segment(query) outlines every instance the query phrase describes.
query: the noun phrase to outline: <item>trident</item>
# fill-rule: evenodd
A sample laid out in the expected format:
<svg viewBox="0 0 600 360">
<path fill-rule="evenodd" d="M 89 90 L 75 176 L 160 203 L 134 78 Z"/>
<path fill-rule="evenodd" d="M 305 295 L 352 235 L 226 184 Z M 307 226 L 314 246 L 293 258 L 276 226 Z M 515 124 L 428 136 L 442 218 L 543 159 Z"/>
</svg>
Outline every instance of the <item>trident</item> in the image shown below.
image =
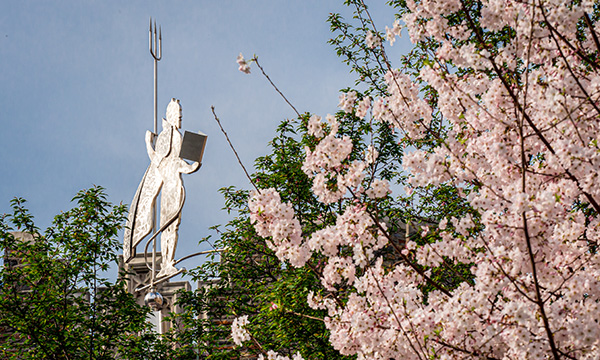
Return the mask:
<svg viewBox="0 0 600 360">
<path fill-rule="evenodd" d="M 150 18 L 149 35 L 149 50 L 151 54 L 154 59 L 154 134 L 157 134 L 157 66 L 162 57 L 162 41 L 161 28 L 159 27 L 157 37 L 157 33 L 156 20 L 153 27 L 152 18 Z"/>
<path fill-rule="evenodd" d="M 152 18 L 150 18 L 149 33 L 149 50 L 154 60 L 154 128 L 153 137 L 158 134 L 157 127 L 157 93 L 158 89 L 157 84 L 157 73 L 158 61 L 160 61 L 162 57 L 162 39 L 161 28 L 158 29 L 158 35 L 157 33 L 156 20 L 153 25 Z M 154 288 L 155 277 L 156 273 L 156 239 L 153 244 L 152 265 L 152 288 Z M 152 210 L 154 214 L 153 219 L 154 222 L 152 228 L 154 233 L 156 229 L 156 207 L 154 204 Z M 152 142 L 154 143 L 155 139 L 153 138 Z"/>
</svg>

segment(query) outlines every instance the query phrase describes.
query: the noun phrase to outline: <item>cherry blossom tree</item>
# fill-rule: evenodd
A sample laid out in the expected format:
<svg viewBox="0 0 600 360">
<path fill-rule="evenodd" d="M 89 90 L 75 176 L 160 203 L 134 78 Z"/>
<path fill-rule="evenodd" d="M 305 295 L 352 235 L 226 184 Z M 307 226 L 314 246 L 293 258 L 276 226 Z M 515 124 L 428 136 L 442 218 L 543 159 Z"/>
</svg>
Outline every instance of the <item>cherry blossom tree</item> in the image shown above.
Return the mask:
<svg viewBox="0 0 600 360">
<path fill-rule="evenodd" d="M 254 228 L 280 260 L 294 267 L 306 267 L 318 274 L 322 286 L 307 296 L 309 307 L 326 311 L 324 322 L 330 333 L 330 342 L 342 355 L 356 354 L 359 359 L 443 359 L 466 358 L 505 359 L 600 359 L 600 258 L 598 253 L 600 197 L 599 186 L 600 71 L 598 29 L 599 5 L 593 1 L 514 0 L 409 0 L 392 2 L 398 13 L 398 21 L 379 32 L 362 0 L 354 0 L 359 27 L 352 28 L 333 15 L 331 22 L 339 37 L 332 42 L 368 89 L 343 91 L 339 105 L 342 115 L 321 117 L 313 114 L 307 123 L 308 134 L 315 142 L 305 148 L 302 170 L 312 181 L 312 193 L 321 203 L 336 209 L 331 220 L 318 223 L 297 214 L 300 205 L 281 197 L 276 188 L 258 188 L 248 201 Z M 339 131 L 339 117 L 345 115 L 394 129 L 404 150 L 401 176 L 391 177 L 386 171 L 390 160 L 378 156 L 390 143 L 375 140 L 358 156 L 351 137 Z M 386 56 L 385 48 L 403 33 L 403 27 L 416 48 L 396 64 Z M 235 338 L 241 341 L 252 337 L 243 320 L 235 324 Z M 403 192 L 394 182 L 404 183 Z M 280 356 L 269 352 L 268 359 Z M 409 229 L 419 227 L 414 236 Z"/>
</svg>

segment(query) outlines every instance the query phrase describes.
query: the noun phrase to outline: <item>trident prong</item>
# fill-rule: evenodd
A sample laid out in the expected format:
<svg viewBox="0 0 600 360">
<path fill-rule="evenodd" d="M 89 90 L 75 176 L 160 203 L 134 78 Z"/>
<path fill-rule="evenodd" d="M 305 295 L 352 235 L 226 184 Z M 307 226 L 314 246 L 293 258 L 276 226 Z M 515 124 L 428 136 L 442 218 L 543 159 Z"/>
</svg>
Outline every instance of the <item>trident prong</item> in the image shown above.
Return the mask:
<svg viewBox="0 0 600 360">
<path fill-rule="evenodd" d="M 162 57 L 162 32 L 160 27 L 158 30 L 158 35 L 157 32 L 156 20 L 153 25 L 152 17 L 150 18 L 149 33 L 149 50 L 154 60 L 154 130 L 153 132 L 156 136 L 157 132 L 157 95 L 158 87 L 157 83 L 158 77 L 157 73 L 158 63 Z"/>
<path fill-rule="evenodd" d="M 155 20 L 153 25 L 152 18 L 150 18 L 150 26 L 149 30 L 150 36 L 150 40 L 149 49 L 151 54 L 156 61 L 160 61 L 162 56 L 162 40 L 161 27 L 158 28 L 158 35 L 157 32 L 157 26 Z"/>
</svg>

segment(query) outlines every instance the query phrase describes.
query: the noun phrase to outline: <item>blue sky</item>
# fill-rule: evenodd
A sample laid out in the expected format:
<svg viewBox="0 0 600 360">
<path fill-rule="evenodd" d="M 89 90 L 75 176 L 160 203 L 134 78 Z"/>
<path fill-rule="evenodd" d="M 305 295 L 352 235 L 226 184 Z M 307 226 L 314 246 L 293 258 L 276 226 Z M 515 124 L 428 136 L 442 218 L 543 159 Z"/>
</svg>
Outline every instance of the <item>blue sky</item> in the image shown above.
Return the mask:
<svg viewBox="0 0 600 360">
<path fill-rule="evenodd" d="M 187 197 L 182 219 L 177 257 L 205 249 L 198 246 L 198 240 L 211 234 L 209 226 L 226 223 L 230 216 L 222 210 L 223 200 L 217 189 L 232 185 L 243 188 L 250 186 L 214 120 L 210 109 L 213 105 L 245 165 L 251 169 L 255 158 L 268 153 L 267 144 L 280 120 L 295 117 L 293 112 L 254 67 L 250 76 L 239 72 L 235 60 L 240 51 L 249 59 L 255 53 L 266 71 L 299 111 L 323 115 L 335 112 L 339 90 L 353 84 L 353 76 L 326 42 L 331 36 L 326 19 L 330 12 L 340 12 L 348 19 L 352 13 L 339 0 L 253 1 L 110 1 L 102 0 L 64 1 L 6 1 L 0 3 L 0 105 L 2 129 L 0 136 L 0 213 L 10 211 L 9 202 L 15 196 L 26 198 L 39 227 L 46 228 L 55 214 L 71 207 L 70 200 L 78 190 L 97 185 L 105 187 L 111 201 L 129 203 L 148 164 L 144 141 L 145 131 L 153 128 L 153 61 L 148 50 L 148 21 L 151 16 L 163 27 L 163 59 L 159 64 L 158 116 L 162 118 L 171 97 L 180 99 L 183 110 L 182 130 L 203 132 L 209 135 L 202 168 L 196 173 L 184 176 Z M 395 19 L 381 1 L 373 1 L 372 12 L 381 30 Z M 200 260 L 186 262 L 185 267 L 191 267 Z M 402 43 L 396 42 L 393 50 L 400 51 Z"/>
</svg>

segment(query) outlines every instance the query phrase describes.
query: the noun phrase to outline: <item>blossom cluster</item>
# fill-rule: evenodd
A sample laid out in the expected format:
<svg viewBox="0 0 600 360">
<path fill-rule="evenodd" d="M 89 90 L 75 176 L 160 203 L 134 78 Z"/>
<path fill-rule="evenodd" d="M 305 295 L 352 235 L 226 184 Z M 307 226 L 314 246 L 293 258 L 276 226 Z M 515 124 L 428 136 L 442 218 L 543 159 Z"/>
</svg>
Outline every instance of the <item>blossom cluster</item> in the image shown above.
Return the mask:
<svg viewBox="0 0 600 360">
<path fill-rule="evenodd" d="M 349 206 L 343 214 L 338 217 L 335 225 L 326 227 L 313 233 L 307 243 L 311 251 L 320 253 L 328 258 L 327 263 L 323 271 L 322 283 L 325 288 L 331 291 L 335 290 L 335 285 L 342 283 L 353 284 L 357 272 L 356 267 L 363 268 L 374 258 L 375 252 L 386 245 L 387 239 L 381 231 L 386 229 L 385 224 L 376 224 L 363 206 Z M 351 256 L 345 255 L 349 249 Z"/>
<path fill-rule="evenodd" d="M 393 45 L 396 40 L 396 37 L 400 37 L 401 35 L 402 27 L 399 20 L 396 20 L 393 25 L 391 29 L 387 26 L 385 27 L 386 31 L 386 39 L 390 44 L 390 46 L 394 46 Z"/>
<path fill-rule="evenodd" d="M 356 91 L 349 91 L 349 92 L 341 94 L 339 97 L 340 103 L 339 101 L 338 107 L 344 111 L 345 112 L 350 113 L 352 110 L 357 99 L 357 95 Z"/>
<path fill-rule="evenodd" d="M 350 188 L 356 195 L 366 191 L 361 185 L 365 177 L 365 169 L 376 161 L 378 153 L 371 145 L 363 161 L 359 160 L 349 161 L 353 146 L 351 138 L 346 135 L 339 137 L 337 133 L 339 125 L 337 120 L 331 114 L 326 117 L 330 126 L 329 134 L 325 135 L 324 126 L 319 116 L 314 115 L 309 119 L 308 128 L 308 134 L 321 138 L 315 149 L 305 148 L 306 155 L 302 168 L 303 172 L 313 179 L 312 191 L 322 203 L 329 204 L 338 201 L 344 197 Z M 375 179 L 367 193 L 372 198 L 383 198 L 391 192 L 387 180 Z M 340 106 L 350 112 L 352 106 L 356 105 L 356 92 L 351 92 L 340 97 Z M 358 103 L 358 110 L 365 112 L 371 102 L 368 97 Z"/>
<path fill-rule="evenodd" d="M 306 156 L 302 169 L 309 177 L 313 178 L 313 185 L 312 190 L 323 203 L 332 203 L 337 201 L 345 195 L 346 191 L 346 182 L 344 176 L 340 174 L 344 166 L 343 162 L 347 160 L 353 148 L 352 141 L 347 135 L 340 138 L 336 137 L 339 125 L 336 119 L 332 116 L 328 114 L 327 119 L 331 128 L 330 132 L 320 141 L 314 150 L 307 147 L 305 148 Z M 320 117 L 311 117 L 309 124 L 309 129 L 323 129 L 324 125 L 320 123 Z M 363 180 L 360 176 L 360 164 L 355 164 L 352 174 L 354 182 Z M 314 131 L 308 130 L 313 134 L 318 134 L 323 135 L 322 131 Z"/>
<path fill-rule="evenodd" d="M 372 49 L 381 46 L 381 39 L 378 34 L 371 31 L 368 31 L 367 35 L 365 40 L 368 47 Z"/>
<path fill-rule="evenodd" d="M 262 354 L 258 355 L 258 360 L 304 360 L 300 353 L 297 353 L 290 358 L 291 357 L 281 355 L 274 351 L 271 350 L 267 352 L 267 356 L 266 357 Z"/>
<path fill-rule="evenodd" d="M 249 74 L 250 74 L 250 67 L 242 54 L 243 53 L 240 53 L 237 58 L 236 61 L 239 67 L 238 66 L 238 70 L 244 73 Z"/>
<path fill-rule="evenodd" d="M 251 339 L 250 335 L 246 328 L 249 322 L 247 314 L 246 315 L 234 319 L 232 323 L 231 329 L 231 333 L 233 341 L 236 345 L 241 346 L 243 342 L 248 341 Z"/>
<path fill-rule="evenodd" d="M 294 266 L 299 267 L 303 266 L 310 257 L 310 253 L 308 247 L 302 240 L 302 231 L 300 223 L 294 216 L 294 211 L 291 205 L 287 203 L 282 203 L 280 196 L 275 189 L 270 188 L 253 192 L 249 202 L 250 218 L 259 236 L 268 237 L 267 244 L 276 254 L 281 261 L 288 260 Z"/>
<path fill-rule="evenodd" d="M 238 317 L 233 320 L 231 328 L 231 335 L 234 342 L 237 346 L 242 346 L 244 342 L 251 340 L 251 336 L 246 327 L 249 323 L 248 316 L 244 315 L 245 316 Z M 262 354 L 259 355 L 258 359 L 263 360 L 304 360 L 300 353 L 297 353 L 290 358 L 286 356 L 281 355 L 274 351 L 271 350 L 266 353 L 266 357 Z"/>
</svg>

